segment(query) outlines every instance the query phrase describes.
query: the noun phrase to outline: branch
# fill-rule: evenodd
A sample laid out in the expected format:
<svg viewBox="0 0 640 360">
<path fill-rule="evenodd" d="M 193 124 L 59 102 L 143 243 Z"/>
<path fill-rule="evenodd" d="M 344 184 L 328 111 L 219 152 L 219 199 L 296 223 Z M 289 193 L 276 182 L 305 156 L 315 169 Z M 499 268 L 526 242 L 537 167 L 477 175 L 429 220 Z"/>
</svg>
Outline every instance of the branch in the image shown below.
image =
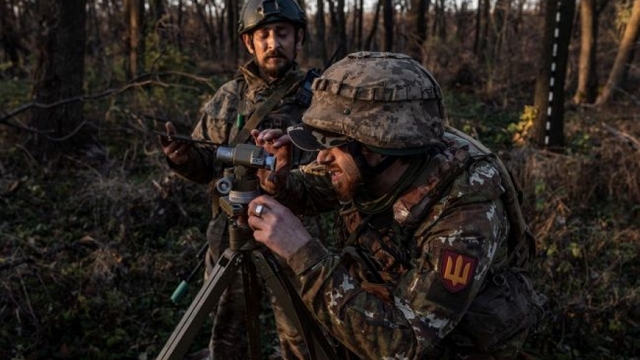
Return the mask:
<svg viewBox="0 0 640 360">
<path fill-rule="evenodd" d="M 625 141 L 629 145 L 637 150 L 640 150 L 640 141 L 629 134 L 625 132 L 621 131 L 620 131 L 609 125 L 603 122 L 602 125 L 605 129 L 617 137 L 620 138 Z"/>
<path fill-rule="evenodd" d="M 112 95 L 121 93 L 131 88 L 147 85 L 156 82 L 151 80 L 147 80 L 142 82 L 137 82 L 129 84 L 119 89 L 110 89 L 97 94 L 89 95 L 81 95 L 70 98 L 60 100 L 53 103 L 45 104 L 34 102 L 28 103 L 17 108 L 0 118 L 0 124 L 5 124 L 31 131 L 39 132 L 39 130 L 8 123 L 7 120 L 32 108 L 41 108 L 46 109 L 78 101 L 83 101 L 92 100 Z M 166 87 L 168 85 L 160 83 L 161 85 Z"/>
</svg>

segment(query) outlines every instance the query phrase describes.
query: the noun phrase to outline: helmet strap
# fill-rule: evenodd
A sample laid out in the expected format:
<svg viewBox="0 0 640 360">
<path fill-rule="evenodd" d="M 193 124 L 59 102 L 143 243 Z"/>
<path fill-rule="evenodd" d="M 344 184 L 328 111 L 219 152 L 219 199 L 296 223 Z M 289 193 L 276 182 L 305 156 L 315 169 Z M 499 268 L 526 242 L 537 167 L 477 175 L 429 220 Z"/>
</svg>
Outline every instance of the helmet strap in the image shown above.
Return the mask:
<svg viewBox="0 0 640 360">
<path fill-rule="evenodd" d="M 372 179 L 376 177 L 387 169 L 397 158 L 396 156 L 387 156 L 379 163 L 373 166 L 370 165 L 366 160 L 362 152 L 363 145 L 359 142 L 355 141 L 349 141 L 344 147 L 348 153 L 352 156 L 358 168 L 361 173 L 363 179 Z"/>
</svg>

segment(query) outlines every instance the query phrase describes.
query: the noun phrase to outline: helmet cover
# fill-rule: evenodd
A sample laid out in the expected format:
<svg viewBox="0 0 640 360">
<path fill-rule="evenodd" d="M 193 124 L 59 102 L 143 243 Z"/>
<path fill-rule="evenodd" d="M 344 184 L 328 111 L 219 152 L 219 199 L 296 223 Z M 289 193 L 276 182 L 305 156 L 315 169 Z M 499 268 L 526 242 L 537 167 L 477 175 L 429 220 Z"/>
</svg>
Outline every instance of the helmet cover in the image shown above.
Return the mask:
<svg viewBox="0 0 640 360">
<path fill-rule="evenodd" d="M 382 153 L 393 153 L 393 149 L 403 149 L 402 153 L 409 154 L 412 149 L 418 152 L 434 144 L 439 143 L 444 132 L 444 119 L 441 89 L 433 76 L 420 64 L 407 55 L 395 53 L 365 52 L 358 52 L 351 54 L 329 67 L 312 85 L 313 95 L 311 105 L 303 116 L 303 124 L 290 128 L 288 133 L 295 145 L 307 150 L 317 150 L 341 145 L 350 140 L 356 140 Z"/>
</svg>

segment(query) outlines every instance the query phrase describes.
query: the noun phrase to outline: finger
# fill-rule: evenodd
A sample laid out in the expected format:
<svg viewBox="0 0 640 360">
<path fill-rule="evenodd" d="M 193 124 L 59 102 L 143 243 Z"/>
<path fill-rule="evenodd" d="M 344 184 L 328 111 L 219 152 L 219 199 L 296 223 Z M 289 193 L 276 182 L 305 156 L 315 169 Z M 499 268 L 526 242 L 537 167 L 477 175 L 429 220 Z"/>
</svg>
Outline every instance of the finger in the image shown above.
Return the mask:
<svg viewBox="0 0 640 360">
<path fill-rule="evenodd" d="M 287 146 L 291 144 L 291 141 L 288 135 L 283 135 L 278 138 L 273 142 L 273 146 L 276 148 L 281 148 L 279 147 Z"/>
<path fill-rule="evenodd" d="M 271 143 L 281 137 L 283 133 L 282 130 L 278 129 L 270 129 L 264 133 L 263 138 L 265 142 Z"/>
<path fill-rule="evenodd" d="M 176 129 L 172 122 L 166 122 L 165 127 L 166 130 L 168 135 L 170 136 L 176 134 Z"/>
</svg>

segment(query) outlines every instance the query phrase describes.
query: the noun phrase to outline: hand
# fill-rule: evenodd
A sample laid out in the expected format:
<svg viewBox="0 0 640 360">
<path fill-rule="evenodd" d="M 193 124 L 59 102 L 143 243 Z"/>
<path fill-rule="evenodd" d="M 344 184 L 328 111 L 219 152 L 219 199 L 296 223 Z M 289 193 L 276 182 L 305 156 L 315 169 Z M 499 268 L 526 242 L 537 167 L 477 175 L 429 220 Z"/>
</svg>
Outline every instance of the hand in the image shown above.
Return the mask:
<svg viewBox="0 0 640 360">
<path fill-rule="evenodd" d="M 176 165 L 182 165 L 186 163 L 189 159 L 189 152 L 192 146 L 192 143 L 182 141 L 174 139 L 171 137 L 176 134 L 176 130 L 174 126 L 171 122 L 167 122 L 165 126 L 167 134 L 166 136 L 159 136 L 160 144 L 161 142 L 163 152 L 172 163 Z"/>
<path fill-rule="evenodd" d="M 261 186 L 267 193 L 274 194 L 281 190 L 285 185 L 290 169 L 291 145 L 291 141 L 288 136 L 284 134 L 282 130 L 276 129 L 268 129 L 261 131 L 253 129 L 251 133 L 257 146 L 263 147 L 267 153 L 275 156 L 276 160 L 276 167 L 275 171 L 271 171 L 264 169 L 257 170 L 257 176 L 260 178 Z"/>
<path fill-rule="evenodd" d="M 248 212 L 249 216 L 248 221 L 249 225 L 254 231 L 253 235 L 255 240 L 263 244 L 276 254 L 286 259 L 312 239 L 312 237 L 304 227 L 301 221 L 287 208 L 269 196 L 267 195 L 262 195 L 251 201 L 248 206 Z M 262 207 L 259 215 L 257 212 L 258 207 Z"/>
</svg>

